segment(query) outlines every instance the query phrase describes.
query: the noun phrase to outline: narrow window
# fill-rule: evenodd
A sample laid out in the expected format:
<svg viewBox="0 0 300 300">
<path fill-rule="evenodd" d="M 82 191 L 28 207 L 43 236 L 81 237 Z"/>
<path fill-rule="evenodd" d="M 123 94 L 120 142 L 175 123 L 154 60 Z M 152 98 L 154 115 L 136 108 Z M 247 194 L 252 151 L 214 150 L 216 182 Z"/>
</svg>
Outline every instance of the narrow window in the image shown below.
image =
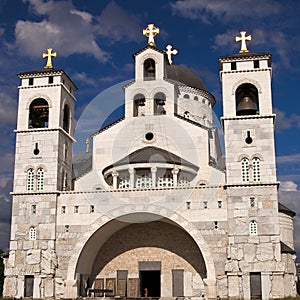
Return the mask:
<svg viewBox="0 0 300 300">
<path fill-rule="evenodd" d="M 133 110 L 133 116 L 135 117 L 140 116 L 144 116 L 145 114 L 145 106 L 146 100 L 144 95 L 142 94 L 138 94 L 134 96 L 133 103 L 134 103 Z"/>
<path fill-rule="evenodd" d="M 253 220 L 251 222 L 250 220 L 249 227 L 249 231 L 250 235 L 257 235 L 257 222 Z"/>
<path fill-rule="evenodd" d="M 186 93 L 183 97 L 183 98 L 188 99 L 190 99 L 190 96 L 187 94 Z"/>
<path fill-rule="evenodd" d="M 198 98 L 198 96 L 194 96 L 194 100 L 196 101 L 200 100 Z"/>
<path fill-rule="evenodd" d="M 250 208 L 255 208 L 256 204 L 255 197 L 250 197 L 250 201 L 249 205 L 250 203 Z"/>
<path fill-rule="evenodd" d="M 64 214 L 66 213 L 66 206 L 62 206 L 61 209 L 61 213 Z"/>
<path fill-rule="evenodd" d="M 48 84 L 53 84 L 54 81 L 54 77 L 53 76 L 49 76 L 48 79 Z"/>
<path fill-rule="evenodd" d="M 31 206 L 31 212 L 32 214 L 36 214 L 36 205 L 35 204 Z"/>
<path fill-rule="evenodd" d="M 159 92 L 155 94 L 154 99 L 154 113 L 155 115 L 159 115 L 166 114 L 165 108 L 166 100 L 166 95 L 164 93 L 160 92 Z"/>
<path fill-rule="evenodd" d="M 214 221 L 214 229 L 218 229 L 219 228 L 218 221 Z"/>
<path fill-rule="evenodd" d="M 69 225 L 65 225 L 65 232 L 68 233 L 69 233 Z"/>
<path fill-rule="evenodd" d="M 74 213 L 78 213 L 79 211 L 79 206 L 75 206 L 74 209 Z"/>
<path fill-rule="evenodd" d="M 90 213 L 94 213 L 95 212 L 95 208 L 94 205 L 91 205 L 90 208 Z"/>
<path fill-rule="evenodd" d="M 253 170 L 253 181 L 257 181 L 256 182 L 261 180 L 260 171 L 260 159 L 256 157 L 252 160 Z"/>
<path fill-rule="evenodd" d="M 36 228 L 35 227 L 31 227 L 29 230 L 29 240 L 36 240 Z"/>
<path fill-rule="evenodd" d="M 243 158 L 241 161 L 241 165 L 242 181 L 244 182 L 248 182 L 249 180 L 249 160 L 247 158 Z"/>
<path fill-rule="evenodd" d="M 231 70 L 237 70 L 237 66 L 236 62 L 231 62 Z"/>
<path fill-rule="evenodd" d="M 209 202 L 205 201 L 203 203 L 203 208 L 206 209 L 208 208 L 208 203 Z"/>
<path fill-rule="evenodd" d="M 42 190 L 44 189 L 44 172 L 43 168 L 39 168 L 37 171 L 37 190 L 41 191 Z"/>
<path fill-rule="evenodd" d="M 186 208 L 189 209 L 191 208 L 191 202 L 186 202 Z"/>
<path fill-rule="evenodd" d="M 69 133 L 70 115 L 70 110 L 68 105 L 67 104 L 64 106 L 63 115 L 63 129 L 68 133 Z"/>
<path fill-rule="evenodd" d="M 30 86 L 33 85 L 34 81 L 34 78 L 29 78 L 29 84 Z"/>
<path fill-rule="evenodd" d="M 259 60 L 254 60 L 254 68 L 256 68 L 256 69 L 260 67 L 260 63 Z"/>
<path fill-rule="evenodd" d="M 218 207 L 219 209 L 222 208 L 222 201 L 218 201 Z"/>
<path fill-rule="evenodd" d="M 29 191 L 33 191 L 34 189 L 34 172 L 32 168 L 30 168 L 27 172 L 27 190 Z"/>
</svg>

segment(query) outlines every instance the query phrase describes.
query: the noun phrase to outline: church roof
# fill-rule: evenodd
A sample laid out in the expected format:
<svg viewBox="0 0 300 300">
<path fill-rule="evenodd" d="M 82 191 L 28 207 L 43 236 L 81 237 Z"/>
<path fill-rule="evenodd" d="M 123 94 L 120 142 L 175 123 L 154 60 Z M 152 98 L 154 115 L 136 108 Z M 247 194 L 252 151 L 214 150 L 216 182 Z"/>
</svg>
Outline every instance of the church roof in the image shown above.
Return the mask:
<svg viewBox="0 0 300 300">
<path fill-rule="evenodd" d="M 292 217 L 293 217 L 297 214 L 295 212 L 290 209 L 279 202 L 278 207 L 278 211 L 282 213 L 286 214 Z"/>
<path fill-rule="evenodd" d="M 203 81 L 199 78 L 197 74 L 191 70 L 183 66 L 175 65 L 167 65 L 167 78 L 182 83 L 187 86 L 207 91 L 207 89 Z"/>
<path fill-rule="evenodd" d="M 73 158 L 73 164 L 72 166 L 73 168 L 72 173 L 73 171 L 72 178 L 75 179 L 76 179 L 82 176 L 92 170 L 92 153 L 88 152 L 83 152 L 85 153 L 80 153 L 76 154 Z"/>
<path fill-rule="evenodd" d="M 103 173 L 110 168 L 129 164 L 136 163 L 164 163 L 176 165 L 183 165 L 191 168 L 198 172 L 199 168 L 195 165 L 166 150 L 151 146 L 149 146 L 144 148 L 136 150 L 113 164 L 107 167 L 103 171 Z"/>
</svg>

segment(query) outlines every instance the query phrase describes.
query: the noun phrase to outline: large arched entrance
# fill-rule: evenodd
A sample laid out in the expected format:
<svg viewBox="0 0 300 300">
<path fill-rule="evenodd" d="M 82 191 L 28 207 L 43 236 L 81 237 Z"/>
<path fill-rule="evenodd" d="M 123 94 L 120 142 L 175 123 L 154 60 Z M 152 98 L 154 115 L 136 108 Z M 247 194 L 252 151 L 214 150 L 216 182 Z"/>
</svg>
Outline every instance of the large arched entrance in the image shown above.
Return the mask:
<svg viewBox="0 0 300 300">
<path fill-rule="evenodd" d="M 78 295 L 85 296 L 89 289 L 97 296 L 103 296 L 106 289 L 106 296 L 140 297 L 145 296 L 153 297 L 200 296 L 204 294 L 206 289 L 203 279 L 209 278 L 204 257 L 200 249 L 203 244 L 199 245 L 187 230 L 177 223 L 167 218 L 147 213 L 133 213 L 110 221 L 94 232 L 83 247 L 76 265 L 76 272 Z M 210 261 L 210 272 L 212 267 Z"/>
</svg>

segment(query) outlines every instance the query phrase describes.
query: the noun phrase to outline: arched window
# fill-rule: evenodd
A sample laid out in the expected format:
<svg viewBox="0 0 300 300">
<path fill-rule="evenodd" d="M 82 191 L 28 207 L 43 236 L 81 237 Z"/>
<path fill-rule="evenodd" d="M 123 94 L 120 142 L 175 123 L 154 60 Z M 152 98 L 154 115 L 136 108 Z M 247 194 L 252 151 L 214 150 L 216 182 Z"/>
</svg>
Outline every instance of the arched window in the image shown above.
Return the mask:
<svg viewBox="0 0 300 300">
<path fill-rule="evenodd" d="M 253 158 L 252 162 L 253 170 L 253 181 L 259 181 L 261 180 L 260 171 L 260 159 L 258 157 L 254 157 L 256 158 Z"/>
<path fill-rule="evenodd" d="M 157 93 L 156 93 L 154 97 L 154 114 L 157 115 L 165 114 L 166 113 L 165 110 L 164 105 L 165 107 L 166 98 L 165 94 L 161 92 Z"/>
<path fill-rule="evenodd" d="M 39 168 L 37 171 L 37 190 L 41 191 L 42 190 L 44 189 L 44 170 L 43 168 Z"/>
<path fill-rule="evenodd" d="M 39 98 L 33 101 L 30 105 L 29 110 L 29 122 L 28 127 L 31 128 L 47 128 L 48 126 L 49 112 L 49 107 L 48 103 L 45 99 Z"/>
<path fill-rule="evenodd" d="M 237 88 L 236 93 L 236 115 L 254 115 L 258 113 L 259 109 L 258 95 L 258 91 L 256 87 L 253 85 L 249 83 L 245 83 L 243 84 Z"/>
<path fill-rule="evenodd" d="M 150 59 L 145 60 L 144 65 L 144 80 L 154 80 L 156 76 L 156 65 L 154 60 L 149 58 Z"/>
<path fill-rule="evenodd" d="M 172 187 L 173 185 L 173 176 L 170 174 L 165 174 L 163 175 L 158 178 L 157 185 L 159 187 Z"/>
<path fill-rule="evenodd" d="M 250 221 L 249 226 L 249 234 L 252 235 L 257 235 L 257 222 L 255 220 L 251 220 L 253 221 Z"/>
<path fill-rule="evenodd" d="M 247 158 L 243 158 L 241 161 L 241 169 L 242 181 L 245 182 L 249 181 L 249 160 Z"/>
<path fill-rule="evenodd" d="M 199 100 L 198 96 L 194 96 L 194 100 L 197 101 Z"/>
<path fill-rule="evenodd" d="M 186 93 L 183 97 L 183 98 L 188 99 L 190 99 L 190 96 L 187 94 Z"/>
<path fill-rule="evenodd" d="M 118 188 L 121 189 L 128 189 L 130 186 L 130 176 L 128 175 L 124 175 L 119 177 L 119 181 Z"/>
<path fill-rule="evenodd" d="M 34 189 L 34 170 L 31 168 L 27 170 L 27 190 L 29 191 L 33 191 Z"/>
<path fill-rule="evenodd" d="M 145 102 L 146 100 L 144 95 L 140 93 L 140 94 L 135 95 L 134 98 L 133 116 L 135 117 L 138 116 L 144 116 L 145 112 Z"/>
<path fill-rule="evenodd" d="M 66 104 L 65 104 L 63 112 L 63 128 L 68 134 L 70 129 L 70 127 L 69 129 L 70 121 L 70 110 L 68 105 Z"/>
<path fill-rule="evenodd" d="M 36 240 L 37 236 L 36 232 L 36 228 L 34 227 L 30 227 L 29 232 L 29 240 Z"/>
</svg>

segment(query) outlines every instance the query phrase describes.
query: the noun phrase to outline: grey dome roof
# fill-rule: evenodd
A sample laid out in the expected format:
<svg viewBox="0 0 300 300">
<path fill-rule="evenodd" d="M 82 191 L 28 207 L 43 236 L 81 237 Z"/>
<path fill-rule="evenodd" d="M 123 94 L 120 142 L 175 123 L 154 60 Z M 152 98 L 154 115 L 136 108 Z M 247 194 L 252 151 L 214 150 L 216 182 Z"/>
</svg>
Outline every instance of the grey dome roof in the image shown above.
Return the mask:
<svg viewBox="0 0 300 300">
<path fill-rule="evenodd" d="M 185 85 L 199 89 L 207 91 L 207 89 L 203 81 L 198 77 L 196 73 L 195 73 L 191 70 L 187 68 L 182 66 L 172 65 L 167 65 L 167 78 L 173 80 L 177 81 L 184 84 Z"/>
</svg>

